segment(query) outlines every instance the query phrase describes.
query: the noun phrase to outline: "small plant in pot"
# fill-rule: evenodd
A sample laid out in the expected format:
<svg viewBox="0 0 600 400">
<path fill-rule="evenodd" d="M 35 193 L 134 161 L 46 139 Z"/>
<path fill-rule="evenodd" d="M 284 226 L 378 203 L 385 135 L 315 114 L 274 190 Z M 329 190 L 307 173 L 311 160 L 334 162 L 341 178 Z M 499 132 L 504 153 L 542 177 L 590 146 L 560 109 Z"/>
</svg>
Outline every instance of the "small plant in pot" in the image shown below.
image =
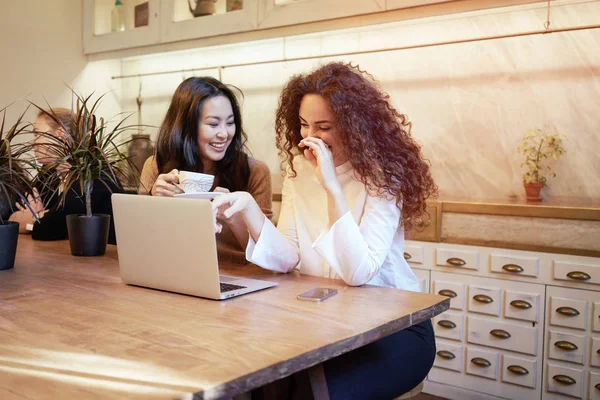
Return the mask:
<svg viewBox="0 0 600 400">
<path fill-rule="evenodd" d="M 540 194 L 542 188 L 547 185 L 547 176 L 555 177 L 556 175 L 549 165 L 552 161 L 556 161 L 560 156 L 566 152 L 563 146 L 563 142 L 567 137 L 557 132 L 555 128 L 545 125 L 542 129 L 532 129 L 527 131 L 524 135 L 518 148 L 518 152 L 524 156 L 525 160 L 522 162 L 521 167 L 527 167 L 528 171 L 523 174 L 523 183 L 526 193 L 527 201 L 542 201 Z"/>
<path fill-rule="evenodd" d="M 21 157 L 30 150 L 30 146 L 24 143 L 18 144 L 13 143 L 14 138 L 28 131 L 28 124 L 22 122 L 24 113 L 19 116 L 16 123 L 5 130 L 5 116 L 6 107 L 0 111 L 3 112 L 0 128 L 0 270 L 13 268 L 15 260 L 19 229 L 19 223 L 7 220 L 15 209 L 15 204 L 20 203 L 29 208 L 33 215 L 37 218 L 36 214 L 31 208 L 27 200 L 27 195 L 33 193 L 28 168 L 32 166 L 30 162 Z"/>
<path fill-rule="evenodd" d="M 92 96 L 85 97 L 73 92 L 76 104 L 72 111 L 73 119 L 69 126 L 65 126 L 51 108 L 47 111 L 34 104 L 39 110 L 61 127 L 65 134 L 58 136 L 42 132 L 34 132 L 46 140 L 35 146 L 42 146 L 45 154 L 49 155 L 52 162 L 48 167 L 42 182 L 47 188 L 54 188 L 51 195 L 59 198 L 58 206 L 64 206 L 69 191 L 79 193 L 85 204 L 85 215 L 70 214 L 65 217 L 72 256 L 99 256 L 105 253 L 109 233 L 110 215 L 104 214 L 92 214 L 92 195 L 95 183 L 100 182 L 109 192 L 121 187 L 119 178 L 128 179 L 135 168 L 131 166 L 129 159 L 122 150 L 130 141 L 119 142 L 123 134 L 130 130 L 138 130 L 137 125 L 124 125 L 129 116 L 112 122 L 115 126 L 110 128 L 107 121 L 96 116 L 103 95 L 96 100 L 92 100 Z M 54 182 L 61 182 L 57 186 Z"/>
</svg>

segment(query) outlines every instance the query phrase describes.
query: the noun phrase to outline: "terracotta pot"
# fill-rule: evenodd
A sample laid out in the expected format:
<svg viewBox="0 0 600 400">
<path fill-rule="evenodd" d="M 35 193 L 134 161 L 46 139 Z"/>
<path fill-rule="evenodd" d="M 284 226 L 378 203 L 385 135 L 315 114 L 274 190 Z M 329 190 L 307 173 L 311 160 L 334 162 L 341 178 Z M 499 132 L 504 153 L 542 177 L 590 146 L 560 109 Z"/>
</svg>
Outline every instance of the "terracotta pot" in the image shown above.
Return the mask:
<svg viewBox="0 0 600 400">
<path fill-rule="evenodd" d="M 524 181 L 523 185 L 525 189 L 527 202 L 528 201 L 542 201 L 542 197 L 540 196 L 540 192 L 543 186 L 543 183 L 539 182 L 529 183 L 525 183 Z"/>
</svg>

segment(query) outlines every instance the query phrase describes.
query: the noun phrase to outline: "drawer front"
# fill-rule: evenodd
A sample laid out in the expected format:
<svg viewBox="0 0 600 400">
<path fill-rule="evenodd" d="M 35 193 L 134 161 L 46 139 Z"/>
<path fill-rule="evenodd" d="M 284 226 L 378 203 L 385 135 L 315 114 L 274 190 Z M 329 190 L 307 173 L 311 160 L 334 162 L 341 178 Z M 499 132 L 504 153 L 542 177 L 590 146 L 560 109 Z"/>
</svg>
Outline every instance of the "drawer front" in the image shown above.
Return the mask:
<svg viewBox="0 0 600 400">
<path fill-rule="evenodd" d="M 455 314 L 450 312 L 446 312 L 440 315 L 439 315 L 434 318 L 434 324 L 435 336 L 458 341 L 463 341 L 464 323 L 464 316 L 460 314 Z"/>
<path fill-rule="evenodd" d="M 499 352 L 486 351 L 467 347 L 466 372 L 468 374 L 474 375 L 494 380 L 498 380 L 499 360 Z"/>
<path fill-rule="evenodd" d="M 468 311 L 473 312 L 491 315 L 500 316 L 501 306 L 501 289 L 485 287 L 474 285 L 469 285 Z"/>
<path fill-rule="evenodd" d="M 574 263 L 559 261 L 554 261 L 554 279 L 581 283 L 596 284 L 600 284 L 600 265 L 595 265 Z"/>
<path fill-rule="evenodd" d="M 593 307 L 593 331 L 598 332 L 600 332 L 600 302 L 594 302 Z"/>
<path fill-rule="evenodd" d="M 539 322 L 540 299 L 540 295 L 516 292 L 506 290 L 505 295 L 504 309 L 505 317 L 515 319 L 535 322 Z"/>
<path fill-rule="evenodd" d="M 531 257 L 523 257 L 519 256 L 517 257 L 504 254 L 492 253 L 491 256 L 491 270 L 492 272 L 508 274 L 518 276 L 539 277 L 539 259 Z"/>
<path fill-rule="evenodd" d="M 508 383 L 535 389 L 536 385 L 537 369 L 537 361 L 509 355 L 503 355 L 502 372 L 502 381 Z"/>
<path fill-rule="evenodd" d="M 589 394 L 589 398 L 592 400 L 600 400 L 600 372 L 595 372 L 591 371 L 590 374 Z"/>
<path fill-rule="evenodd" d="M 577 329 L 586 330 L 587 326 L 587 311 L 588 305 L 587 301 L 569 299 L 551 296 L 550 301 L 551 306 L 550 311 L 550 325 L 567 327 Z"/>
<path fill-rule="evenodd" d="M 548 343 L 549 351 L 549 358 L 557 360 L 570 362 L 579 364 L 583 364 L 585 359 L 587 338 L 584 336 L 564 333 L 550 330 Z"/>
<path fill-rule="evenodd" d="M 464 310 L 464 305 L 465 291 L 464 284 L 460 283 L 451 282 L 436 280 L 434 283 L 434 288 L 433 293 L 434 293 L 450 297 L 450 308 L 458 310 Z"/>
<path fill-rule="evenodd" d="M 559 366 L 554 364 L 548 363 L 547 383 L 549 392 L 558 393 L 578 398 L 582 398 L 583 394 L 584 382 L 583 383 L 584 372 L 582 369 L 570 368 Z"/>
<path fill-rule="evenodd" d="M 449 249 L 440 249 L 436 249 L 436 266 L 453 267 L 459 269 L 479 270 L 479 253 L 475 251 L 470 251 Z"/>
<path fill-rule="evenodd" d="M 428 270 L 422 270 L 414 268 L 412 271 L 418 279 L 420 284 L 421 292 L 424 293 L 429 293 L 430 271 Z"/>
<path fill-rule="evenodd" d="M 469 316 L 467 322 L 468 330 L 467 339 L 469 343 L 473 343 L 491 347 L 499 348 L 532 355 L 537 355 L 537 350 L 538 328 L 522 326 L 498 321 L 473 317 Z"/>
<path fill-rule="evenodd" d="M 600 367 L 600 337 L 593 337 L 592 340 L 592 347 L 590 357 L 590 363 L 591 365 L 596 367 Z"/>
<path fill-rule="evenodd" d="M 414 264 L 423 264 L 424 256 L 424 250 L 423 246 L 413 245 L 405 245 L 404 250 L 404 257 L 407 262 Z"/>
<path fill-rule="evenodd" d="M 436 347 L 437 348 L 436 357 L 434 362 L 434 366 L 451 370 L 459 372 L 462 372 L 463 368 L 463 356 L 464 350 L 462 345 L 457 345 L 440 342 L 436 342 Z"/>
</svg>

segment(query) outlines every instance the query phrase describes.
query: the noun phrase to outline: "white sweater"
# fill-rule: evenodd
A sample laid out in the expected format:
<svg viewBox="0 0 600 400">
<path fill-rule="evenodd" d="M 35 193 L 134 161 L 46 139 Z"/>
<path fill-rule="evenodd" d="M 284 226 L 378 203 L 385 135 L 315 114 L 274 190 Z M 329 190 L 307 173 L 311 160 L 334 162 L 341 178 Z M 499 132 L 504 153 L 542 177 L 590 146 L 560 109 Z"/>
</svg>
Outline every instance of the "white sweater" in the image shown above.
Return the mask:
<svg viewBox="0 0 600 400">
<path fill-rule="evenodd" d="M 246 257 L 249 261 L 266 269 L 285 273 L 296 267 L 304 274 L 343 279 L 348 285 L 356 286 L 368 283 L 374 285 L 416 291 L 420 291 L 419 283 L 404 258 L 404 232 L 398 229 L 401 213 L 395 203 L 395 199 L 386 199 L 368 194 L 364 185 L 356 179 L 349 161 L 335 169 L 350 210 L 328 229 L 327 194 L 318 181 L 313 167 L 303 156 L 295 157 L 294 167 L 298 175 L 294 178 L 286 177 L 283 184 L 281 209 L 277 228 L 266 218 L 257 243 L 250 238 L 246 251 Z"/>
</svg>

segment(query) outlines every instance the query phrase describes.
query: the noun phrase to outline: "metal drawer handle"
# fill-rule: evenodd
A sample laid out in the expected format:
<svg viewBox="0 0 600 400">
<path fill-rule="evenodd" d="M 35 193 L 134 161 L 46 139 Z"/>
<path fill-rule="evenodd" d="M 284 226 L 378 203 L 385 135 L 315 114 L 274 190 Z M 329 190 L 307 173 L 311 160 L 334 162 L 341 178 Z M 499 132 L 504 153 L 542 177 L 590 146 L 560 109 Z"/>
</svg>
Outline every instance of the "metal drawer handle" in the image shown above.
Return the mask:
<svg viewBox="0 0 600 400">
<path fill-rule="evenodd" d="M 578 346 L 570 342 L 566 341 L 558 341 L 554 343 L 554 346 L 560 349 L 567 351 L 574 351 L 578 349 Z"/>
<path fill-rule="evenodd" d="M 443 327 L 448 329 L 452 329 L 456 328 L 456 324 L 453 322 L 449 320 L 441 320 L 437 322 L 437 324 Z"/>
<path fill-rule="evenodd" d="M 438 294 L 444 296 L 448 297 L 453 298 L 457 297 L 457 293 L 451 290 L 447 289 L 443 289 L 438 292 Z"/>
<path fill-rule="evenodd" d="M 455 257 L 451 257 L 446 260 L 446 263 L 456 267 L 464 266 L 466 263 L 465 261 L 459 258 Z"/>
<path fill-rule="evenodd" d="M 567 316 L 576 316 L 580 314 L 579 311 L 571 307 L 563 306 L 564 307 L 560 307 L 555 311 L 558 313 Z"/>
<path fill-rule="evenodd" d="M 525 375 L 529 374 L 529 371 L 525 368 L 521 366 L 515 365 L 511 365 L 507 367 L 507 370 L 518 375 Z"/>
<path fill-rule="evenodd" d="M 511 337 L 510 333 L 507 332 L 507 331 L 500 329 L 494 329 L 490 331 L 490 334 L 495 337 L 502 339 L 507 339 Z"/>
<path fill-rule="evenodd" d="M 600 392 L 600 383 L 599 383 L 595 385 L 596 390 L 599 390 Z"/>
<path fill-rule="evenodd" d="M 560 374 L 553 376 L 553 380 L 565 385 L 571 385 L 576 384 L 576 382 L 573 378 L 566 375 Z"/>
<path fill-rule="evenodd" d="M 515 300 L 511 301 L 510 305 L 516 308 L 523 309 L 527 309 L 532 308 L 532 306 L 529 302 L 522 300 Z"/>
<path fill-rule="evenodd" d="M 449 360 L 455 359 L 456 357 L 452 352 L 445 350 L 441 350 L 436 353 L 439 357 Z"/>
<path fill-rule="evenodd" d="M 589 274 L 579 271 L 572 271 L 568 273 L 567 272 L 567 277 L 571 278 L 572 279 L 586 281 L 592 278 L 591 277 Z"/>
<path fill-rule="evenodd" d="M 404 251 L 403 256 L 405 260 L 410 260 L 412 258 L 410 254 L 405 252 Z"/>
<path fill-rule="evenodd" d="M 476 365 L 480 367 L 487 367 L 491 366 L 491 363 L 487 360 L 484 358 L 478 357 L 474 357 L 476 358 L 471 359 L 471 362 Z"/>
<path fill-rule="evenodd" d="M 478 302 L 488 304 L 493 302 L 493 299 L 489 296 L 481 294 L 480 294 L 473 296 L 473 300 L 477 301 Z"/>
<path fill-rule="evenodd" d="M 524 270 L 521 266 L 514 264 L 507 264 L 502 266 L 502 269 L 508 272 L 513 273 L 520 273 L 524 271 Z"/>
</svg>

